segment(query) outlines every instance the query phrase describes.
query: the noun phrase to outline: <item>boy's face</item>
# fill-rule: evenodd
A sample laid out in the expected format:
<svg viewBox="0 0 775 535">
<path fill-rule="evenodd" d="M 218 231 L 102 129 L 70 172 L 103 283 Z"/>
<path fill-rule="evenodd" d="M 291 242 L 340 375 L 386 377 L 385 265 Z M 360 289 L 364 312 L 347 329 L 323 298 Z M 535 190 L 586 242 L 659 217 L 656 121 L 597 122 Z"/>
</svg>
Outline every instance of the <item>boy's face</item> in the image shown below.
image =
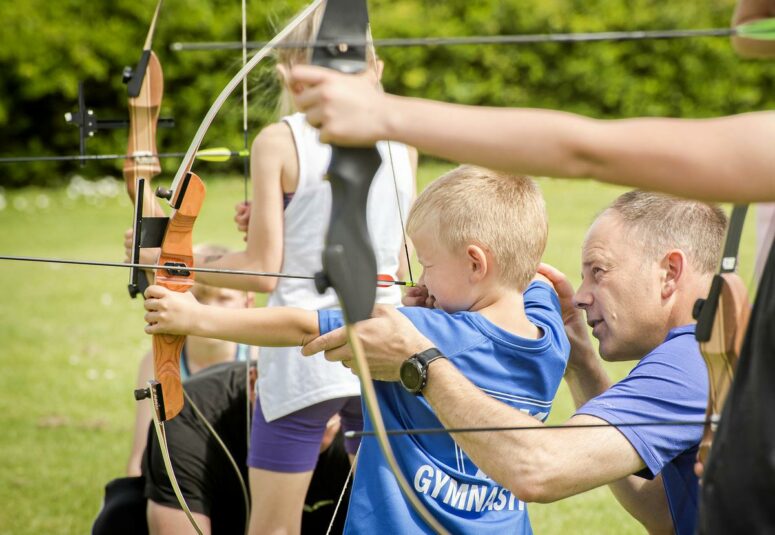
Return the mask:
<svg viewBox="0 0 775 535">
<path fill-rule="evenodd" d="M 426 227 L 411 237 L 415 247 L 418 259 L 423 268 L 422 274 L 416 284 L 427 287 L 430 298 L 435 301 L 434 307 L 450 313 L 467 310 L 471 308 L 476 300 L 472 294 L 470 276 L 472 267 L 463 251 L 456 253 L 440 242 L 436 233 Z"/>
</svg>

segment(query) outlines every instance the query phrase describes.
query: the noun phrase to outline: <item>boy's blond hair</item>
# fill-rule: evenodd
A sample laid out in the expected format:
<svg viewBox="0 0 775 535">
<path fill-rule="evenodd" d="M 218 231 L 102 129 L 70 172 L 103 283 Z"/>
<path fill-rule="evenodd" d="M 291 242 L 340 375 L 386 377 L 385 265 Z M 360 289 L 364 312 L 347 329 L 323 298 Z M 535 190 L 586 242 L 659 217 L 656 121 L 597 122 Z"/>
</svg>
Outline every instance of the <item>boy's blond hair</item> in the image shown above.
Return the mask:
<svg viewBox="0 0 775 535">
<path fill-rule="evenodd" d="M 441 242 L 454 251 L 471 244 L 479 245 L 492 253 L 503 283 L 523 291 L 534 276 L 546 245 L 548 226 L 545 204 L 540 190 L 533 180 L 527 177 L 509 174 L 469 165 L 464 165 L 452 170 L 431 183 L 422 193 L 412 207 L 407 223 L 407 232 L 411 235 L 423 228 L 431 228 Z"/>
</svg>

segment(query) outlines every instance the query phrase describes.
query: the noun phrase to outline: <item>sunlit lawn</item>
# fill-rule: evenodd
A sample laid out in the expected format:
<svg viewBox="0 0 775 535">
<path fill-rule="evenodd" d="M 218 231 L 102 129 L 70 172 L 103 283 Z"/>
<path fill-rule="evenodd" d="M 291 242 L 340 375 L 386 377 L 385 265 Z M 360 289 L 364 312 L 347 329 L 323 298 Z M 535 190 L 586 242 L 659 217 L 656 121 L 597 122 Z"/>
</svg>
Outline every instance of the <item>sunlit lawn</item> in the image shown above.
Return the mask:
<svg viewBox="0 0 775 535">
<path fill-rule="evenodd" d="M 0 477 L 0 534 L 87 533 L 99 507 L 105 482 L 122 474 L 129 449 L 134 403 L 132 392 L 137 363 L 150 344 L 144 333 L 140 301 L 127 298 L 127 270 L 119 269 L 4 262 L 0 262 Z M 29 255 L 115 261 L 123 258 L 122 233 L 131 221 L 131 207 L 120 185 L 116 195 L 83 195 L 70 197 L 64 189 L 56 191 L 31 189 L 5 192 L 0 201 L 0 255 Z M 550 211 L 550 238 L 546 259 L 578 281 L 579 247 L 587 225 L 601 208 L 623 190 L 590 182 L 541 181 Z M 599 489 L 553 505 L 530 505 L 536 533 L 641 533 L 641 529 L 616 503 L 607 489 Z M 232 222 L 232 206 L 242 198 L 242 179 L 206 179 L 209 195 L 195 233 L 195 242 L 218 242 L 237 247 L 243 243 Z M 557 398 L 550 421 L 561 421 L 572 413 L 571 399 L 563 386 Z M 421 183 L 426 183 L 448 166 L 432 163 L 421 168 Z M 751 228 L 744 249 L 744 266 L 751 266 Z M 631 366 L 627 364 L 608 367 L 615 378 L 623 376 Z"/>
</svg>

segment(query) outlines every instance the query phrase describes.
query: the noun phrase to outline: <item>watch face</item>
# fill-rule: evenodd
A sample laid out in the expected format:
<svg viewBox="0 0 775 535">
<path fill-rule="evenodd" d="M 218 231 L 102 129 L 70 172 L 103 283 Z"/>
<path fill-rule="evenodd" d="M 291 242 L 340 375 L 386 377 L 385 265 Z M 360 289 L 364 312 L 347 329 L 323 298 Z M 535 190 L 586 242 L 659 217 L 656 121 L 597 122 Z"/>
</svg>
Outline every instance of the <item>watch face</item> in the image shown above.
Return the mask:
<svg viewBox="0 0 775 535">
<path fill-rule="evenodd" d="M 400 369 L 400 379 L 403 386 L 411 392 L 416 392 L 420 389 L 421 383 L 421 374 L 417 363 L 410 360 L 403 363 Z"/>
</svg>

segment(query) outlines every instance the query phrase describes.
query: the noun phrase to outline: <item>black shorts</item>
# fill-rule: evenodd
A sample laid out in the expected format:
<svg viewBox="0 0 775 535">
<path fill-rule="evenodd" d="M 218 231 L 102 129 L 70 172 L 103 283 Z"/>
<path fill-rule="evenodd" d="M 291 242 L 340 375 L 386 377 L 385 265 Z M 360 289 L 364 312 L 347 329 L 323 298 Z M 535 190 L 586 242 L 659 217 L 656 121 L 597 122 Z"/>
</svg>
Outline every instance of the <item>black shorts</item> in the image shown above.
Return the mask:
<svg viewBox="0 0 775 535">
<path fill-rule="evenodd" d="M 244 498 L 234 470 L 221 448 L 187 403 L 182 412 L 175 418 L 165 423 L 166 432 L 173 468 L 185 499 L 192 511 L 210 516 L 213 534 L 243 533 L 245 518 Z M 247 439 L 245 383 L 245 365 L 241 363 L 213 367 L 195 375 L 184 384 L 185 389 L 226 444 L 239 467 L 247 485 Z M 302 534 L 325 533 L 349 471 L 349 459 L 341 431 L 327 450 L 320 454 L 306 498 L 302 524 Z M 143 474 L 145 478 L 145 496 L 158 504 L 179 509 L 179 504 L 166 473 L 155 432 L 152 425 L 143 459 Z M 347 508 L 347 495 L 338 513 L 333 533 L 341 533 Z"/>
</svg>

